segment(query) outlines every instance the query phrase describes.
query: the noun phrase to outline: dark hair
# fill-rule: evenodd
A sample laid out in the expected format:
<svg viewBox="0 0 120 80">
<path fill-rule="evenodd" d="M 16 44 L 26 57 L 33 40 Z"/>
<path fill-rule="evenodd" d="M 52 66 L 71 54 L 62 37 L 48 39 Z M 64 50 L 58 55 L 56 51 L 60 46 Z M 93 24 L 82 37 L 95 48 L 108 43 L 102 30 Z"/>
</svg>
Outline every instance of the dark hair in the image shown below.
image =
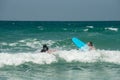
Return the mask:
<svg viewBox="0 0 120 80">
<path fill-rule="evenodd" d="M 49 48 L 48 47 L 46 44 L 44 44 L 42 49 L 41 52 L 45 52 L 48 51 Z"/>
<path fill-rule="evenodd" d="M 47 47 L 46 43 L 45 45 L 44 43 L 43 48 Z"/>
<path fill-rule="evenodd" d="M 93 43 L 91 41 L 89 42 L 92 47 L 93 45 Z"/>
</svg>

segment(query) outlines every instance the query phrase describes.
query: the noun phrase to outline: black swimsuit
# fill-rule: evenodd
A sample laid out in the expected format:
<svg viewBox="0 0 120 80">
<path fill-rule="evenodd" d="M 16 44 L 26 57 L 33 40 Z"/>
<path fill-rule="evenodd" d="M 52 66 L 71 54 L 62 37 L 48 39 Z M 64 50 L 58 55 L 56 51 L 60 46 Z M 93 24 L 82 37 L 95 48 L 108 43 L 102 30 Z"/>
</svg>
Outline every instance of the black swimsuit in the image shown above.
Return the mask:
<svg viewBox="0 0 120 80">
<path fill-rule="evenodd" d="M 48 51 L 48 47 L 44 47 L 41 51 L 41 52 L 45 52 Z"/>
</svg>

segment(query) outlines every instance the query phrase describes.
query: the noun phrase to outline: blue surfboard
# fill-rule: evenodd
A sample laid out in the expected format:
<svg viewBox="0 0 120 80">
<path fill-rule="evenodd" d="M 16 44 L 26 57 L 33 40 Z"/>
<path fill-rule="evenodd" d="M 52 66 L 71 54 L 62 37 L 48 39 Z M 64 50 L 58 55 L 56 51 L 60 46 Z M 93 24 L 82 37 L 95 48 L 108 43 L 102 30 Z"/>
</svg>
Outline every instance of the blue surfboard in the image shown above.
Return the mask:
<svg viewBox="0 0 120 80">
<path fill-rule="evenodd" d="M 75 45 L 80 49 L 84 51 L 87 51 L 88 49 L 87 45 L 82 41 L 79 39 L 75 37 L 73 37 L 72 40 Z"/>
</svg>

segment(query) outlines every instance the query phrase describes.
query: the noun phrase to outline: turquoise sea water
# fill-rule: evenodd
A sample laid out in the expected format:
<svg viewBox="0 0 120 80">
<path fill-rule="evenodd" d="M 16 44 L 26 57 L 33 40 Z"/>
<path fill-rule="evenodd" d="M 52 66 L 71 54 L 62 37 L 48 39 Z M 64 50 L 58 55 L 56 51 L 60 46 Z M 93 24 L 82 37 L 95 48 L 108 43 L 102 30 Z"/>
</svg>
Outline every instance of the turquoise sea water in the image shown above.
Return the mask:
<svg viewBox="0 0 120 80">
<path fill-rule="evenodd" d="M 120 21 L 85 21 L 73 21 L 75 22 L 69 21 L 66 22 L 62 21 L 0 21 L 0 80 L 109 80 L 119 80 L 120 78 L 120 44 L 119 46 L 120 40 Z M 76 37 L 80 39 L 86 43 L 89 41 L 92 41 L 96 47 L 96 51 L 92 51 L 82 52 L 78 50 L 71 40 L 72 37 Z M 45 53 L 40 53 L 43 44 L 47 44 L 51 50 L 56 50 L 55 52 L 51 52 L 51 54 Z"/>
</svg>

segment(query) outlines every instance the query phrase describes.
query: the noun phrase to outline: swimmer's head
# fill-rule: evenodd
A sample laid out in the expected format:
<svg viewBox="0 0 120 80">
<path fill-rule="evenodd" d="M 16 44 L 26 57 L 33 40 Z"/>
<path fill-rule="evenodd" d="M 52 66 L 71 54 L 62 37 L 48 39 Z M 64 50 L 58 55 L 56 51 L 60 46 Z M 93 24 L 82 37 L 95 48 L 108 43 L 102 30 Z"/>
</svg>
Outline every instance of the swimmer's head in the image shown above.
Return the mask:
<svg viewBox="0 0 120 80">
<path fill-rule="evenodd" d="M 93 46 L 93 43 L 91 41 L 86 44 L 89 46 Z"/>
<path fill-rule="evenodd" d="M 48 46 L 45 44 L 44 43 L 43 48 L 46 48 Z"/>
</svg>

